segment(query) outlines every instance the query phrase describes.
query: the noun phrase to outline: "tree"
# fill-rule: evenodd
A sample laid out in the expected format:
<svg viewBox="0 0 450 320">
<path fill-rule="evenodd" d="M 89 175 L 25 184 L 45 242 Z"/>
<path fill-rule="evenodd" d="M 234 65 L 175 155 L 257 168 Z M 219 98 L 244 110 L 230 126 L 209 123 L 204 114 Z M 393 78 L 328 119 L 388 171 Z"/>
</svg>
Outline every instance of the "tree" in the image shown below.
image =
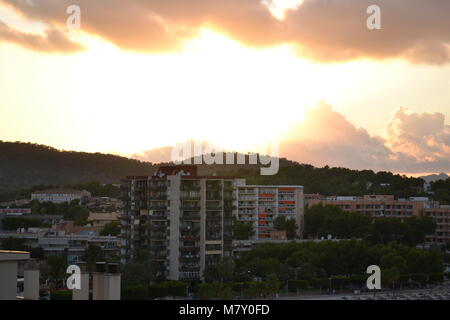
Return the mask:
<svg viewBox="0 0 450 320">
<path fill-rule="evenodd" d="M 100 235 L 105 236 L 109 236 L 107 235 L 113 236 L 117 236 L 120 232 L 120 227 L 118 223 L 119 222 L 114 221 L 113 222 L 107 223 L 103 228 L 100 233 Z"/>
<path fill-rule="evenodd" d="M 372 218 L 355 212 L 347 212 L 337 206 L 318 204 L 306 209 L 305 218 L 305 227 L 304 231 L 306 235 L 314 238 L 325 237 L 329 234 L 340 239 L 363 238 L 368 235 L 370 226 L 372 222 Z"/>
<path fill-rule="evenodd" d="M 394 241 L 401 242 L 402 239 L 405 232 L 404 226 L 399 219 L 395 218 L 387 217 L 382 217 L 374 220 L 371 230 L 371 240 L 375 243 L 381 243 L 386 244 L 389 242 Z"/>
<path fill-rule="evenodd" d="M 122 266 L 122 283 L 125 285 L 135 286 L 136 285 L 142 285 L 144 284 L 148 286 L 152 283 L 158 279 L 158 271 L 150 257 L 146 252 L 142 251 L 137 251 L 134 259 L 126 264 Z"/>
<path fill-rule="evenodd" d="M 232 281 L 234 274 L 234 260 L 230 257 L 223 257 L 216 263 L 206 266 L 204 273 L 204 277 L 206 282 L 210 282 L 219 280 L 222 281 Z"/>
<path fill-rule="evenodd" d="M 281 215 L 279 216 L 273 220 L 273 224 L 275 229 L 281 231 L 286 231 L 287 238 L 290 239 L 294 239 L 296 236 L 298 228 L 296 223 L 294 219 L 285 218 L 287 217 L 285 216 Z"/>
<path fill-rule="evenodd" d="M 231 300 L 233 297 L 233 292 L 230 284 L 221 282 L 215 282 L 211 283 L 205 283 L 199 284 L 198 289 L 198 299 L 222 299 Z"/>
<path fill-rule="evenodd" d="M 278 292 L 281 283 L 280 282 L 275 274 L 269 274 L 267 278 L 265 284 L 267 293 L 273 296 L 274 294 Z"/>
<path fill-rule="evenodd" d="M 47 264 L 49 268 L 48 273 L 49 278 L 54 281 L 57 282 L 64 279 L 66 276 L 66 272 L 68 264 L 67 261 L 67 255 L 63 255 L 61 256 L 51 256 L 47 258 Z"/>
<path fill-rule="evenodd" d="M 31 227 L 41 227 L 42 225 L 42 221 L 38 219 L 31 218 L 17 217 L 5 217 L 2 221 L 4 231 L 5 230 L 16 230 L 19 228 L 23 228 L 27 229 Z"/>
<path fill-rule="evenodd" d="M 10 237 L 2 240 L 1 241 L 1 247 L 3 250 L 22 251 L 26 251 L 27 249 L 27 247 L 25 243 L 25 239 Z"/>
<path fill-rule="evenodd" d="M 430 217 L 422 217 L 418 218 L 414 216 L 405 219 L 404 225 L 405 223 L 404 234 L 402 241 L 403 243 L 411 246 L 415 246 L 425 242 L 426 235 L 429 235 L 434 233 L 436 229 L 436 222 Z"/>
<path fill-rule="evenodd" d="M 251 237 L 255 235 L 255 231 L 251 223 L 247 223 L 235 220 L 234 223 L 233 227 L 233 231 L 234 239 L 237 240 L 247 240 Z"/>
<path fill-rule="evenodd" d="M 87 264 L 87 266 L 88 270 L 92 272 L 96 270 L 96 262 L 104 262 L 106 259 L 105 255 L 102 249 L 98 246 L 94 244 L 89 244 L 88 248 L 86 249 L 82 258 Z"/>
</svg>

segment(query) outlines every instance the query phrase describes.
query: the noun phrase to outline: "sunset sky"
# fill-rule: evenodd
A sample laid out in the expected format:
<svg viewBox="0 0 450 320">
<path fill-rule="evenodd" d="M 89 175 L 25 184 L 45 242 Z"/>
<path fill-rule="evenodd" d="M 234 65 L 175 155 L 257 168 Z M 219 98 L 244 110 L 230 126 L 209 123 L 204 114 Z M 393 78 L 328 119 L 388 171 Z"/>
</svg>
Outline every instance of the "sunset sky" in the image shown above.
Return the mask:
<svg viewBox="0 0 450 320">
<path fill-rule="evenodd" d="M 190 139 L 199 139 L 237 151 L 250 151 L 258 144 L 280 139 L 281 155 L 296 161 L 318 165 L 343 166 L 358 169 L 388 170 L 408 174 L 450 172 L 450 0 L 438 0 L 137 0 L 0 0 L 0 140 L 39 143 L 66 150 L 111 152 L 157 162 L 159 153 L 151 150 L 172 145 Z M 381 8 L 382 30 L 368 30 L 366 7 L 377 3 Z M 81 7 L 81 30 L 68 30 L 66 8 L 74 3 Z"/>
</svg>

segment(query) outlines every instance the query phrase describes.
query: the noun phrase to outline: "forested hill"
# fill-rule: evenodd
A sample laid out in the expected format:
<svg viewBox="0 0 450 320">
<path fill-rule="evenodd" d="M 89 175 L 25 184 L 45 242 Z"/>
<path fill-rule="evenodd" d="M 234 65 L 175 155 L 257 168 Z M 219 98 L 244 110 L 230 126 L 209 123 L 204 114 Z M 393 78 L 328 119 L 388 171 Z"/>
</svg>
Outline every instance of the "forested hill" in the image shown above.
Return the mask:
<svg viewBox="0 0 450 320">
<path fill-rule="evenodd" d="M 369 194 L 392 194 L 399 197 L 422 196 L 429 196 L 423 192 L 424 179 L 403 176 L 389 172 L 375 172 L 371 170 L 354 170 L 346 168 L 332 167 L 326 166 L 322 168 L 318 168 L 311 165 L 292 162 L 289 165 L 280 163 L 280 168 L 278 174 L 273 176 L 263 176 L 254 170 L 246 169 L 235 171 L 223 171 L 219 173 L 222 175 L 230 175 L 246 179 L 247 184 L 268 184 L 303 185 L 305 189 L 305 193 L 319 193 L 323 195 L 330 195 L 355 196 Z"/>
<path fill-rule="evenodd" d="M 15 190 L 29 188 L 35 185 L 43 184 L 62 185 L 72 184 L 90 181 L 99 181 L 103 183 L 117 183 L 123 178 L 128 175 L 144 175 L 153 173 L 154 167 L 152 164 L 110 154 L 93 153 L 66 151 L 61 151 L 47 146 L 27 143 L 11 142 L 6 142 L 0 141 L 0 193 Z"/>
<path fill-rule="evenodd" d="M 158 165 L 109 154 L 64 151 L 60 151 L 51 147 L 27 143 L 0 142 L 0 194 L 34 187 L 38 185 L 49 185 L 64 186 L 96 181 L 103 183 L 117 183 L 126 176 L 133 175 L 151 175 Z M 329 167 L 317 168 L 311 165 L 298 163 L 282 158 L 280 162 L 280 169 L 278 174 L 273 176 L 260 176 L 259 165 L 201 165 L 198 172 L 203 175 L 215 174 L 246 178 L 248 184 L 297 184 L 305 186 L 305 193 L 320 193 L 326 195 L 393 194 L 399 197 L 418 196 L 423 195 L 423 179 L 402 176 L 388 172 L 374 172 L 370 170 L 355 170 L 344 168 L 333 168 Z M 445 181 L 439 181 L 431 184 L 431 189 L 435 193 L 434 198 L 450 203 L 450 178 Z"/>
</svg>

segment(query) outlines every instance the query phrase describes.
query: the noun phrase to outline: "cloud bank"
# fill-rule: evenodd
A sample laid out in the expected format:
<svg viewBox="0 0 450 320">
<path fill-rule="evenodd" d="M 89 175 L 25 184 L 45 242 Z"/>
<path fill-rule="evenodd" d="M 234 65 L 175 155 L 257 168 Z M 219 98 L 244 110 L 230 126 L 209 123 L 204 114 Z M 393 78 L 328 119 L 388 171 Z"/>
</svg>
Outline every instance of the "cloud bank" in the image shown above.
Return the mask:
<svg viewBox="0 0 450 320">
<path fill-rule="evenodd" d="M 323 62 L 342 61 L 363 58 L 379 59 L 402 58 L 414 63 L 441 64 L 450 62 L 450 20 L 448 16 L 450 9 L 450 0 L 305 0 L 295 9 L 286 10 L 283 20 L 278 19 L 272 14 L 267 5 L 271 1 L 250 0 L 77 0 L 76 4 L 81 7 L 83 31 L 103 38 L 126 50 L 149 52 L 172 52 L 181 48 L 184 41 L 196 36 L 201 28 L 212 28 L 247 46 L 259 48 L 288 43 L 294 45 L 299 55 Z M 62 28 L 67 18 L 66 8 L 73 4 L 73 0 L 0 0 L 0 4 L 7 5 L 27 18 L 46 23 L 52 28 Z M 367 7 L 375 3 L 381 7 L 382 30 L 371 31 L 366 28 Z M 0 40 L 25 44 L 15 38 L 0 35 Z M 48 45 L 42 41 L 41 46 Z"/>
<path fill-rule="evenodd" d="M 321 167 L 326 165 L 359 169 L 371 169 L 375 171 L 390 171 L 404 173 L 421 173 L 450 172 L 450 126 L 445 124 L 445 116 L 440 113 L 411 113 L 405 108 L 399 108 L 387 124 L 383 136 L 372 136 L 364 129 L 358 128 L 339 113 L 332 110 L 331 106 L 321 102 L 316 108 L 308 109 L 304 120 L 290 128 L 280 143 L 280 156 L 302 163 L 306 163 Z M 171 147 L 164 147 L 157 149 L 150 150 L 131 156 L 136 159 L 154 162 L 170 161 Z"/>
</svg>

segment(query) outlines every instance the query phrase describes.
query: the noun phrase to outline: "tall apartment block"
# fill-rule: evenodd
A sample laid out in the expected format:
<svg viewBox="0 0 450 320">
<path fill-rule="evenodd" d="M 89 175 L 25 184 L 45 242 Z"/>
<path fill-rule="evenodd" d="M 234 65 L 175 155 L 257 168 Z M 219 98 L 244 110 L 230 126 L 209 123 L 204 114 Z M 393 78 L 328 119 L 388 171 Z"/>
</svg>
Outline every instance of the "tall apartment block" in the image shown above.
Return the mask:
<svg viewBox="0 0 450 320">
<path fill-rule="evenodd" d="M 241 179 L 212 176 L 198 176 L 196 166 L 167 166 L 161 167 L 151 176 L 128 176 L 121 187 L 124 193 L 125 207 L 124 213 L 121 218 L 122 228 L 121 235 L 122 239 L 121 258 L 123 264 L 135 256 L 138 250 L 143 250 L 150 254 L 150 258 L 158 268 L 158 275 L 173 280 L 202 280 L 204 270 L 208 265 L 213 264 L 223 257 L 232 255 L 232 224 L 234 211 L 233 200 L 233 191 L 238 185 L 246 183 Z"/>
<path fill-rule="evenodd" d="M 282 186 L 269 185 L 265 186 L 261 185 L 239 185 L 237 188 L 237 220 L 250 223 L 254 226 L 255 234 L 254 239 L 270 239 L 270 233 L 274 230 L 273 221 L 277 216 L 285 216 L 289 219 L 295 219 L 298 227 L 298 236 L 302 237 L 304 210 L 304 204 L 303 187 L 290 185 Z"/>
</svg>

